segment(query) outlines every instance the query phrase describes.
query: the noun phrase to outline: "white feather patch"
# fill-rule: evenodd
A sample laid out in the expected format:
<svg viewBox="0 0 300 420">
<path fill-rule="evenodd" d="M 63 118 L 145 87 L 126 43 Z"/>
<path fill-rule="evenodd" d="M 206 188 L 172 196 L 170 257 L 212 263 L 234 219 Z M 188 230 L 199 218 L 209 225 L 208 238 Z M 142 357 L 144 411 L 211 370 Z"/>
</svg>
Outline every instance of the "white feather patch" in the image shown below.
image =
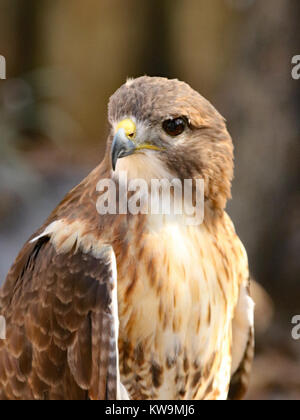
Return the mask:
<svg viewBox="0 0 300 420">
<path fill-rule="evenodd" d="M 116 345 L 116 356 L 117 364 L 116 368 L 117 372 L 117 400 L 128 400 L 130 399 L 128 394 L 120 379 L 119 358 L 118 342 L 119 334 L 119 319 L 118 308 L 117 285 L 117 269 L 116 258 L 113 250 L 111 247 L 111 256 L 112 278 L 112 288 L 113 286 L 112 293 L 112 310 L 114 325 L 115 336 L 114 340 Z"/>
<path fill-rule="evenodd" d="M 47 226 L 43 233 L 36 237 L 31 240 L 30 243 L 34 243 L 38 241 L 40 239 L 44 237 L 51 236 L 55 231 L 59 230 L 59 228 L 63 226 L 64 222 L 61 220 L 51 223 L 49 226 Z"/>
<path fill-rule="evenodd" d="M 240 365 L 243 359 L 248 341 L 250 328 L 254 326 L 254 311 L 255 305 L 248 293 L 246 286 L 241 286 L 238 304 L 236 309 L 235 316 L 233 320 L 233 334 L 232 357 L 232 367 L 231 371 L 232 375 L 236 372 Z"/>
<path fill-rule="evenodd" d="M 49 237 L 52 245 L 54 246 L 58 254 L 65 254 L 71 251 L 71 249 L 75 247 L 75 253 L 79 248 L 85 255 L 89 253 L 99 260 L 103 249 L 104 243 L 100 241 L 98 237 L 91 233 L 86 233 L 86 226 L 85 222 L 78 220 L 71 222 L 62 219 L 52 223 L 45 229 L 43 233 L 31 240 L 30 243 L 33 243 L 44 237 Z"/>
</svg>

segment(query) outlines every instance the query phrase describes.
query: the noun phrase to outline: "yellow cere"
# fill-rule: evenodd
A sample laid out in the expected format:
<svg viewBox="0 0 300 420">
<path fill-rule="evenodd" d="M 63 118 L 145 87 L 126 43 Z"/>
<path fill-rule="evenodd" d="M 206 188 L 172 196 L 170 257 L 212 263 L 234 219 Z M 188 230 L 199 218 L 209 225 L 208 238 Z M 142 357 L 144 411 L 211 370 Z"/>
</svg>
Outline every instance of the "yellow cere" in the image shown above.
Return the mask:
<svg viewBox="0 0 300 420">
<path fill-rule="evenodd" d="M 118 124 L 116 128 L 116 132 L 123 128 L 128 139 L 129 139 L 135 143 L 134 141 L 136 137 L 136 124 L 130 119 L 125 119 L 118 123 Z M 164 148 L 160 148 L 154 145 L 145 143 L 143 144 L 136 145 L 136 151 L 148 149 L 149 150 L 164 151 L 165 149 Z"/>
<path fill-rule="evenodd" d="M 118 132 L 121 128 L 123 128 L 127 137 L 132 140 L 135 138 L 136 134 L 136 126 L 134 122 L 130 119 L 125 119 L 118 124 L 117 127 L 116 131 Z"/>
</svg>

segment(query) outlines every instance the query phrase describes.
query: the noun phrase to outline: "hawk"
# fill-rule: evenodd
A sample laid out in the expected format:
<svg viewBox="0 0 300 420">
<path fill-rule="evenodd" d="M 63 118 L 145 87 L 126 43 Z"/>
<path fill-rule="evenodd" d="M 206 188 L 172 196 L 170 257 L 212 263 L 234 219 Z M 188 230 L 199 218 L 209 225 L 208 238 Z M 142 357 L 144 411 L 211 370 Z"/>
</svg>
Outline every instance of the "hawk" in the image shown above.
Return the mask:
<svg viewBox="0 0 300 420">
<path fill-rule="evenodd" d="M 69 193 L 44 224 L 27 242 L 13 265 L 1 290 L 0 313 L 6 320 L 6 340 L 0 340 L 0 399 L 95 399 L 114 399 L 209 400 L 242 398 L 247 388 L 253 354 L 253 302 L 249 295 L 249 272 L 246 252 L 225 209 L 227 201 L 231 196 L 231 183 L 233 175 L 233 145 L 224 120 L 211 104 L 184 82 L 145 76 L 127 82 L 110 98 L 108 115 L 111 129 L 103 162 L 79 185 Z M 204 201 L 205 214 L 203 223 L 195 226 L 185 224 L 182 218 L 162 215 L 120 213 L 100 215 L 97 209 L 99 179 L 113 180 L 119 189 L 123 174 L 131 180 L 142 179 L 149 185 L 152 179 L 203 179 L 205 188 Z"/>
</svg>

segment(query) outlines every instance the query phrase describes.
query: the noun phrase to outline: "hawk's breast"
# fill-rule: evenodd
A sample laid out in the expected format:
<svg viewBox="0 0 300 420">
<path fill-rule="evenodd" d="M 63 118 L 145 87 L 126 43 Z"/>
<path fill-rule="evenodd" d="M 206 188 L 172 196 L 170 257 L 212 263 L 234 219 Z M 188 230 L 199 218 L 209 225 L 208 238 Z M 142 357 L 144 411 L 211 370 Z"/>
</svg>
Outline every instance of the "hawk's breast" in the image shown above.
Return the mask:
<svg viewBox="0 0 300 420">
<path fill-rule="evenodd" d="M 231 368 L 231 323 L 238 290 L 237 282 L 227 254 L 226 234 L 218 226 L 210 227 L 205 223 L 197 227 L 185 225 L 156 216 L 152 216 L 142 224 L 141 220 L 136 220 L 137 226 L 127 231 L 136 232 L 135 237 L 128 238 L 128 242 L 135 245 L 128 247 L 126 257 L 118 256 L 120 339 L 120 366 L 122 381 L 133 398 L 169 399 L 214 398 L 226 398 Z"/>
</svg>

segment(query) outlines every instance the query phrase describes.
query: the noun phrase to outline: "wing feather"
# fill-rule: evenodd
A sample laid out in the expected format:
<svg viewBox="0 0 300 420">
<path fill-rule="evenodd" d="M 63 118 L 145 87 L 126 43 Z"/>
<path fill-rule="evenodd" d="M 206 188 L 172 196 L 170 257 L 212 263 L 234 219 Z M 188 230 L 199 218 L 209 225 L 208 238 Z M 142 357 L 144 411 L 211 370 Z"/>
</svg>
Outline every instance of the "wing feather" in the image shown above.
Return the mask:
<svg viewBox="0 0 300 420">
<path fill-rule="evenodd" d="M 239 299 L 233 322 L 233 334 L 232 357 L 232 375 L 228 398 L 231 400 L 241 400 L 245 395 L 249 386 L 252 364 L 254 356 L 254 303 L 249 294 L 249 284 L 247 280 L 247 284 L 241 286 Z"/>
<path fill-rule="evenodd" d="M 7 325 L 7 339 L 0 341 L 0 399 L 117 399 L 118 369 L 116 351 L 117 347 L 116 314 L 113 308 L 113 294 L 117 286 L 114 254 L 111 247 L 105 245 L 96 256 L 80 251 L 80 247 L 76 246 L 70 252 L 63 254 L 58 253 L 47 235 L 38 237 L 36 241 L 27 244 L 13 266 L 1 291 L 0 298 L 0 314 L 5 317 Z"/>
<path fill-rule="evenodd" d="M 248 340 L 244 354 L 243 358 L 238 369 L 234 374 L 231 380 L 228 398 L 230 400 L 242 400 L 246 394 L 249 386 L 252 364 L 254 356 L 254 345 L 255 347 L 254 338 L 254 329 L 251 327 L 249 330 L 249 335 Z"/>
</svg>

